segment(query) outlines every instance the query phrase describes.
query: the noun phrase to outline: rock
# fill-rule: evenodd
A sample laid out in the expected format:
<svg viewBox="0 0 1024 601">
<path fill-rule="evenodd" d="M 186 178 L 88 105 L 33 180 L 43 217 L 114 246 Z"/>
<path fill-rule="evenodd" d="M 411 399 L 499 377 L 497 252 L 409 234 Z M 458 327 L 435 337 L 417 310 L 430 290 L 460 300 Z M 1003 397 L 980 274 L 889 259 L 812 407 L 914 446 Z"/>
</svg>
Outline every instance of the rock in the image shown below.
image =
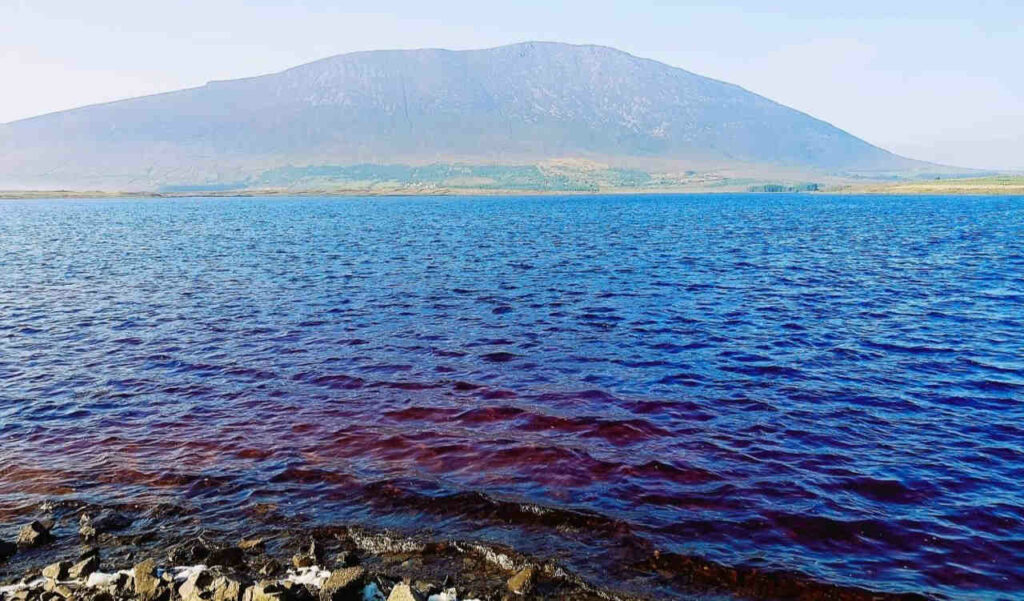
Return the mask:
<svg viewBox="0 0 1024 601">
<path fill-rule="evenodd" d="M 244 561 L 244 554 L 243 550 L 237 547 L 227 547 L 211 550 L 206 562 L 210 566 L 226 566 L 230 567 L 243 565 Z"/>
<path fill-rule="evenodd" d="M 45 590 L 56 595 L 64 599 L 69 599 L 75 596 L 75 592 L 69 587 L 67 585 L 54 583 L 50 586 L 44 585 Z"/>
<path fill-rule="evenodd" d="M 210 595 L 206 594 L 208 589 L 214 580 L 213 574 L 206 570 L 197 570 L 191 574 L 179 588 L 178 593 L 183 601 L 206 601 Z"/>
<path fill-rule="evenodd" d="M 299 568 L 309 567 L 317 565 L 322 565 L 323 561 L 323 547 L 313 538 L 306 552 L 294 555 L 292 561 L 294 567 Z"/>
<path fill-rule="evenodd" d="M 133 567 L 134 581 L 134 591 L 136 596 L 143 601 L 156 601 L 168 596 L 169 588 L 156 575 L 156 563 L 152 560 L 146 560 Z"/>
<path fill-rule="evenodd" d="M 415 591 L 407 584 L 397 584 L 392 590 L 387 601 L 424 601 L 424 599 L 419 593 Z"/>
<path fill-rule="evenodd" d="M 242 539 L 238 544 L 238 548 L 244 551 L 262 551 L 265 546 L 265 539 L 257 537 L 256 538 L 246 539 Z"/>
<path fill-rule="evenodd" d="M 88 540 L 96 538 L 101 533 L 121 530 L 128 527 L 132 524 L 132 520 L 122 514 L 108 510 L 104 510 L 95 516 L 83 513 L 80 517 L 79 522 L 79 532 L 82 537 Z"/>
<path fill-rule="evenodd" d="M 17 545 L 24 547 L 35 547 L 49 542 L 53 539 L 49 529 L 45 525 L 38 521 L 34 521 L 24 526 L 19 533 L 17 540 Z"/>
<path fill-rule="evenodd" d="M 365 569 L 361 567 L 350 567 L 334 570 L 322 586 L 320 590 L 320 601 L 344 601 L 361 599 L 361 593 L 366 575 Z"/>
<path fill-rule="evenodd" d="M 283 568 L 279 562 L 272 558 L 271 558 L 262 565 L 259 570 L 259 574 L 266 577 L 272 577 L 281 572 Z"/>
<path fill-rule="evenodd" d="M 213 593 L 209 601 L 242 601 L 246 587 L 240 582 L 227 576 L 219 576 L 211 583 L 209 590 Z"/>
<path fill-rule="evenodd" d="M 42 574 L 47 580 L 56 581 L 68 580 L 68 574 L 71 563 L 67 561 L 61 561 L 56 563 L 49 565 L 42 570 Z"/>
<path fill-rule="evenodd" d="M 285 590 L 278 583 L 270 581 L 262 581 L 245 590 L 243 601 L 283 601 L 285 598 Z"/>
<path fill-rule="evenodd" d="M 528 567 L 521 570 L 511 577 L 507 582 L 507 587 L 510 592 L 519 595 L 527 595 L 532 591 L 535 579 L 535 572 L 533 568 Z"/>
<path fill-rule="evenodd" d="M 4 541 L 0 541 L 0 562 L 2 562 L 14 555 L 17 551 L 17 545 L 15 544 Z"/>
<path fill-rule="evenodd" d="M 168 555 L 168 559 L 172 565 L 180 566 L 201 564 L 210 556 L 210 549 L 198 541 L 190 541 L 178 545 L 171 549 Z"/>
<path fill-rule="evenodd" d="M 99 568 L 99 559 L 98 555 L 90 555 L 90 556 L 75 564 L 68 569 L 68 576 L 72 579 L 77 579 L 86 578 Z"/>
</svg>

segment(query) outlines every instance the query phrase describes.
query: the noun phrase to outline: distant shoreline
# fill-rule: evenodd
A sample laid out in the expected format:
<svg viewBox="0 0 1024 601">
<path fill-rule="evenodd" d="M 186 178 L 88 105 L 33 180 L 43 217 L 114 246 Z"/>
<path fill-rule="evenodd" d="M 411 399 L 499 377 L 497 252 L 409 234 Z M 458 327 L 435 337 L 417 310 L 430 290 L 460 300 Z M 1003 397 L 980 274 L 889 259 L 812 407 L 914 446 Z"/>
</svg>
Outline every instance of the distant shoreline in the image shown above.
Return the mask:
<svg viewBox="0 0 1024 601">
<path fill-rule="evenodd" d="M 1024 176 L 1000 176 L 980 178 L 837 184 L 823 187 L 817 190 L 769 192 L 751 190 L 744 186 L 726 187 L 686 187 L 655 189 L 643 188 L 617 188 L 590 190 L 496 189 L 490 188 L 454 188 L 427 186 L 414 186 L 358 188 L 304 189 L 281 189 L 277 188 L 175 192 L 140 191 L 60 190 L 0 190 L 0 200 L 49 199 L 180 198 L 298 197 L 310 196 L 331 197 L 401 197 L 424 196 L 453 197 L 484 196 L 559 196 L 692 194 L 747 194 L 860 195 L 884 196 L 889 195 L 996 196 L 1024 196 Z"/>
</svg>

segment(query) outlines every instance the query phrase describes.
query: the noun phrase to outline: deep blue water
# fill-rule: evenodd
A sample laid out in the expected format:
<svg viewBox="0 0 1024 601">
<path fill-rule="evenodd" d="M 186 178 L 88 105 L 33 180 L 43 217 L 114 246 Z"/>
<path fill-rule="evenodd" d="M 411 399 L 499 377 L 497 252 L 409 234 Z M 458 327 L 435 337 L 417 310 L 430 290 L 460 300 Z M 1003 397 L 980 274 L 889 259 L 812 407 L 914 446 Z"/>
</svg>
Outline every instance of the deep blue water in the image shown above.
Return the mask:
<svg viewBox="0 0 1024 601">
<path fill-rule="evenodd" d="M 352 521 L 501 542 L 560 560 L 596 580 L 647 547 L 694 555 L 727 564 L 794 570 L 818 580 L 885 591 L 923 592 L 955 599 L 1006 599 L 1024 596 L 1024 199 L 720 195 L 568 198 L 168 199 L 2 202 L 0 211 L 0 533 L 8 533 L 43 499 L 180 503 L 198 508 L 207 523 L 239 524 L 262 502 L 314 522 Z"/>
</svg>

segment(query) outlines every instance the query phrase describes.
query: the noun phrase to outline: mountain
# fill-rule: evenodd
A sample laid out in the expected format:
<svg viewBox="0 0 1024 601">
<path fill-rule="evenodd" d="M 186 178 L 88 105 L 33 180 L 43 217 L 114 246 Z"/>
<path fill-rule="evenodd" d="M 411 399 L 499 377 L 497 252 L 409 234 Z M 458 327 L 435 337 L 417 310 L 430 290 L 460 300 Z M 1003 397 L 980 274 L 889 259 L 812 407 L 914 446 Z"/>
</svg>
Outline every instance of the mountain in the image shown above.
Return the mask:
<svg viewBox="0 0 1024 601">
<path fill-rule="evenodd" d="M 139 188 L 186 186 L 294 186 L 297 182 L 384 181 L 398 173 L 406 183 L 475 182 L 529 181 L 538 173 L 572 178 L 593 168 L 567 168 L 566 161 L 599 166 L 604 178 L 648 181 L 669 173 L 694 174 L 727 167 L 734 173 L 772 171 L 844 176 L 901 173 L 938 168 L 889 153 L 824 122 L 736 86 L 606 47 L 531 42 L 482 50 L 391 50 L 343 54 L 265 76 L 210 83 L 201 87 L 53 113 L 0 126 L 0 187 Z"/>
</svg>

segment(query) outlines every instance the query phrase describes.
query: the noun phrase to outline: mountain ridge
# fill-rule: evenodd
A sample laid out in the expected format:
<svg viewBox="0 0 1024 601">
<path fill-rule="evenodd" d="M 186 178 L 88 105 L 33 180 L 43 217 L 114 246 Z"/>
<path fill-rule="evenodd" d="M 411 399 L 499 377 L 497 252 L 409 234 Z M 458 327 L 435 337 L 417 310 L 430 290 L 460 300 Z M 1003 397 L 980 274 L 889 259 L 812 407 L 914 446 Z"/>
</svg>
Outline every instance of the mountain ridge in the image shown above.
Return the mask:
<svg viewBox="0 0 1024 601">
<path fill-rule="evenodd" d="M 46 184 L 103 187 L 188 185 L 258 180 L 264 172 L 291 166 L 416 165 L 530 165 L 568 158 L 657 171 L 763 170 L 769 168 L 821 177 L 876 176 L 950 170 L 892 154 L 825 122 L 738 86 L 605 46 L 535 41 L 477 50 L 372 50 L 335 55 L 265 75 L 209 82 L 202 86 L 71 109 L 0 125 L 0 188 Z"/>
</svg>

